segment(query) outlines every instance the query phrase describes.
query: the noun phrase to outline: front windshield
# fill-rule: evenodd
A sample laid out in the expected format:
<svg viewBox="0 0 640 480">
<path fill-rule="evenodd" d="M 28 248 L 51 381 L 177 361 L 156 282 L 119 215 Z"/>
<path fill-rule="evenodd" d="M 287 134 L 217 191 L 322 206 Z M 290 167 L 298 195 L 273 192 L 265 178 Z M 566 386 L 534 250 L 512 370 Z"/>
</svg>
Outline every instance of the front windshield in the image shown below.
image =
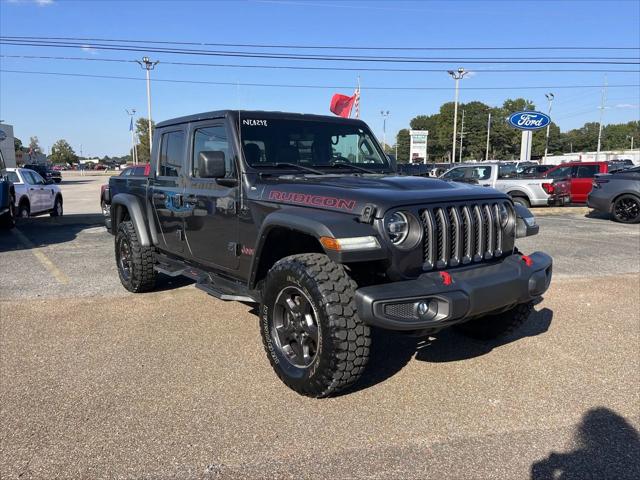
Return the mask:
<svg viewBox="0 0 640 480">
<path fill-rule="evenodd" d="M 383 154 L 369 131 L 355 125 L 334 122 L 276 119 L 258 120 L 243 117 L 241 123 L 241 139 L 246 161 L 253 168 L 264 168 L 273 167 L 279 164 L 291 164 L 314 169 L 336 169 L 347 170 L 350 166 L 355 171 L 366 169 L 376 173 L 391 171 L 387 157 Z"/>
</svg>

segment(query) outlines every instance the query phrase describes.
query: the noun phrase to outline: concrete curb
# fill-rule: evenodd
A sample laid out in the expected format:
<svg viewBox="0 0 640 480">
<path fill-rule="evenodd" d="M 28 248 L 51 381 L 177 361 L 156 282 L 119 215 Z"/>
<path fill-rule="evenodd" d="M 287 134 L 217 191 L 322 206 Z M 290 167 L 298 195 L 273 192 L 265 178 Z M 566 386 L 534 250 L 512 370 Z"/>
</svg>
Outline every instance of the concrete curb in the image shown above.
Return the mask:
<svg viewBox="0 0 640 480">
<path fill-rule="evenodd" d="M 546 207 L 532 208 L 532 212 L 537 216 L 556 215 L 586 215 L 592 211 L 590 208 L 581 206 L 580 207 L 566 206 L 564 207 Z"/>
</svg>

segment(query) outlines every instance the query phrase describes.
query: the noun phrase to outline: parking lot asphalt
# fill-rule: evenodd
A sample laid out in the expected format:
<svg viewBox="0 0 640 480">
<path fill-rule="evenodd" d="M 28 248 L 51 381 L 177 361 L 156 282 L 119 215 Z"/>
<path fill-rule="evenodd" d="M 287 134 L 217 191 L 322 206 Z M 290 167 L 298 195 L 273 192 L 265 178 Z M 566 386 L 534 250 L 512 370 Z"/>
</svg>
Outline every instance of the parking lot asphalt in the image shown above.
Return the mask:
<svg viewBox="0 0 640 480">
<path fill-rule="evenodd" d="M 62 219 L 38 218 L 28 220 L 9 233 L 0 231 L 0 478 L 6 478 L 481 478 L 640 478 L 640 226 L 618 225 L 603 217 L 571 213 L 540 216 L 541 234 L 518 242 L 522 251 L 544 250 L 554 257 L 554 282 L 528 323 L 510 336 L 491 343 L 472 341 L 451 330 L 420 340 L 376 331 L 369 371 L 357 387 L 336 398 L 317 400 L 301 397 L 284 387 L 271 370 L 260 341 L 257 317 L 248 305 L 217 301 L 178 279 L 162 278 L 157 292 L 130 295 L 119 284 L 113 258 L 113 239 L 102 227 L 97 198 L 102 177 L 76 184 L 71 178 L 62 183 L 66 214 Z"/>
</svg>

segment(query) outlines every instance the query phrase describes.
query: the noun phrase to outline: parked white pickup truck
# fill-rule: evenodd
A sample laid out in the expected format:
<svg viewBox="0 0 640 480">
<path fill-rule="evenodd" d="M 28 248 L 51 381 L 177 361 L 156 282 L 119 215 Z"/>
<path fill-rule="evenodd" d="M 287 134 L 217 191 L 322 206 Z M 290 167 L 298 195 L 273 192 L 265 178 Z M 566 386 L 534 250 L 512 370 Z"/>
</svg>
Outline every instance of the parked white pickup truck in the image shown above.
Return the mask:
<svg viewBox="0 0 640 480">
<path fill-rule="evenodd" d="M 484 163 L 465 164 L 451 168 L 439 177 L 443 179 L 472 183 L 487 187 L 492 187 L 511 196 L 514 202 L 526 207 L 535 206 L 547 206 L 549 194 L 553 192 L 553 186 L 552 179 L 521 178 L 505 176 L 506 172 L 512 175 L 512 170 L 497 162 L 482 162 Z"/>
</svg>

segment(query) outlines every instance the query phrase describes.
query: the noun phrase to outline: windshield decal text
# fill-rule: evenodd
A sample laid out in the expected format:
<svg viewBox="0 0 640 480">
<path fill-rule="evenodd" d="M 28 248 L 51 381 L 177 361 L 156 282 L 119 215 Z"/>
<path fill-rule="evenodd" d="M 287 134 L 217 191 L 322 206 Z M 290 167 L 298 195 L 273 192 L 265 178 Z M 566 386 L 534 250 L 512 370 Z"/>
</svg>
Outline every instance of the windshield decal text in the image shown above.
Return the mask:
<svg viewBox="0 0 640 480">
<path fill-rule="evenodd" d="M 352 211 L 356 205 L 356 200 L 344 199 L 333 197 L 323 196 L 292 192 L 285 192 L 273 190 L 269 195 L 269 199 L 293 203 L 320 207 L 335 208 Z"/>
<path fill-rule="evenodd" d="M 266 127 L 268 126 L 267 121 L 266 119 L 242 119 L 242 123 L 243 125 L 252 126 L 262 126 Z"/>
</svg>

